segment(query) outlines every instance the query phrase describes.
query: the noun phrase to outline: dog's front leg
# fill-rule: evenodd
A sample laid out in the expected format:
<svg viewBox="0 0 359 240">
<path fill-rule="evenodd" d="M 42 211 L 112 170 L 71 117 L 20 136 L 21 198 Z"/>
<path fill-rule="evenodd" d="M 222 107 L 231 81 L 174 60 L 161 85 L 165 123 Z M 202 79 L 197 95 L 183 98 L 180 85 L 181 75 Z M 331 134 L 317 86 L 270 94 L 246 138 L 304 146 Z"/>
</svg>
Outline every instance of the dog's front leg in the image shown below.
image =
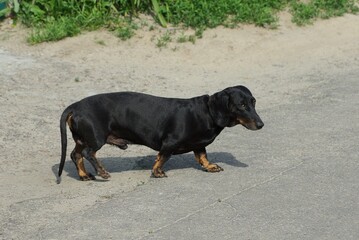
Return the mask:
<svg viewBox="0 0 359 240">
<path fill-rule="evenodd" d="M 204 147 L 203 149 L 195 151 L 194 152 L 195 158 L 197 161 L 202 167 L 205 171 L 212 172 L 218 172 L 223 171 L 223 168 L 222 168 L 216 164 L 212 163 L 209 162 L 207 158 L 206 150 Z"/>
<path fill-rule="evenodd" d="M 162 171 L 162 167 L 167 160 L 169 159 L 171 155 L 167 154 L 162 154 L 161 152 L 159 153 L 158 154 L 155 163 L 152 170 L 152 176 L 156 178 L 160 178 L 167 177 L 167 176 L 163 170 Z"/>
</svg>

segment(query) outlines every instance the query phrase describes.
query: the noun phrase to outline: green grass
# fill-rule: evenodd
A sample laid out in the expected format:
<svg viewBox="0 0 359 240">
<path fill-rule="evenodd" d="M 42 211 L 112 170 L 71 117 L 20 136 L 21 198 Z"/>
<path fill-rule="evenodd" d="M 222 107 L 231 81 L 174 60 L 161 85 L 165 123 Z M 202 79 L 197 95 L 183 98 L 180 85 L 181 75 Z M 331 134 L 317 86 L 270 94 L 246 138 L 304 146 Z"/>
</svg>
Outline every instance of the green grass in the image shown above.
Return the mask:
<svg viewBox="0 0 359 240">
<path fill-rule="evenodd" d="M 157 41 L 156 46 L 160 48 L 167 47 L 168 43 L 172 41 L 171 33 L 168 31 L 167 31 L 157 39 Z"/>
<path fill-rule="evenodd" d="M 187 36 L 182 32 L 180 36 L 177 38 L 177 42 L 180 43 L 184 43 L 188 41 L 188 36 Z"/>
<path fill-rule="evenodd" d="M 54 41 L 78 34 L 83 31 L 89 31 L 100 28 L 106 28 L 123 40 L 128 39 L 135 35 L 136 27 L 133 22 L 141 14 L 152 15 L 157 24 L 150 24 L 142 21 L 139 25 L 143 27 L 147 26 L 151 31 L 159 26 L 166 26 L 170 24 L 184 29 L 191 28 L 195 30 L 195 35 L 185 41 L 193 41 L 202 37 L 205 30 L 209 28 L 213 28 L 221 25 L 226 27 L 233 28 L 240 24 L 253 24 L 261 27 L 276 28 L 278 24 L 278 11 L 289 11 L 292 15 L 292 21 L 299 26 L 313 23 L 318 18 L 324 19 L 350 13 L 355 14 L 359 12 L 358 0 L 311 0 L 307 1 L 293 0 L 145 0 L 39 0 L 0 0 L 0 2 L 6 3 L 8 7 L 0 11 L 0 16 L 12 13 L 24 24 L 32 29 L 28 41 L 33 44 L 46 41 Z M 158 39 L 157 45 L 166 45 L 167 40 L 162 35 Z"/>
<path fill-rule="evenodd" d="M 286 6 L 288 1 L 282 0 L 245 0 L 241 1 L 235 0 L 199 0 L 195 1 L 189 0 L 174 1 L 170 0 L 164 0 L 163 3 L 168 10 L 164 10 L 162 13 L 168 21 L 174 24 L 183 24 L 188 27 L 197 28 L 211 28 L 226 24 L 250 23 L 259 26 L 269 26 L 276 23 L 277 20 L 276 13 L 281 10 Z"/>
<path fill-rule="evenodd" d="M 120 39 L 124 41 L 131 38 L 135 34 L 134 30 L 131 27 L 127 26 L 123 26 L 125 27 L 121 27 L 116 30 L 116 36 L 120 38 Z"/>
<path fill-rule="evenodd" d="M 291 9 L 291 12 L 293 16 L 292 21 L 300 26 L 313 23 L 313 21 L 319 18 L 326 19 L 332 17 L 345 15 L 343 14 L 348 13 L 352 13 L 356 14 L 359 10 L 358 5 L 358 1 L 352 0 L 312 0 L 307 3 L 305 3 L 298 1 L 291 1 L 290 5 Z"/>
<path fill-rule="evenodd" d="M 123 24 L 116 27 L 115 30 L 115 35 L 120 38 L 120 39 L 124 41 L 128 39 L 129 39 L 135 35 L 135 30 L 139 29 L 137 28 L 139 27 L 135 24 L 127 21 L 125 22 L 123 22 Z"/>
<path fill-rule="evenodd" d="M 48 22 L 42 26 L 33 28 L 33 30 L 27 40 L 30 44 L 34 44 L 47 41 L 55 41 L 68 37 L 74 36 L 80 33 L 81 31 L 80 27 L 76 25 L 73 20 L 65 17 L 63 17 L 56 20 L 54 19 Z"/>
<path fill-rule="evenodd" d="M 194 44 L 195 43 L 197 38 L 196 35 L 186 35 L 182 32 L 177 38 L 177 42 L 179 43 L 183 43 L 190 42 Z"/>
</svg>

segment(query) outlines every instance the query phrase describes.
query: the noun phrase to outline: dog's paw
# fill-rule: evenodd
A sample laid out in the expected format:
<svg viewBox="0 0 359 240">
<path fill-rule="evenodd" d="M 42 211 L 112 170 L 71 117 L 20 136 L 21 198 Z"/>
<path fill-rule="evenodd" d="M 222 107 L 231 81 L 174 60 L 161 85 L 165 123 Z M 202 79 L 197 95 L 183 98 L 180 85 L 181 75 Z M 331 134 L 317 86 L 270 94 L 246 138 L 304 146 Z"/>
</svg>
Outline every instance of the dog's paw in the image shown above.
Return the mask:
<svg viewBox="0 0 359 240">
<path fill-rule="evenodd" d="M 204 170 L 208 172 L 217 172 L 224 171 L 224 169 L 216 164 L 209 164 Z"/>
<path fill-rule="evenodd" d="M 159 168 L 155 169 L 152 171 L 152 177 L 157 178 L 162 178 L 167 177 L 167 176 L 163 170 Z"/>
<path fill-rule="evenodd" d="M 112 176 L 106 171 L 103 172 L 98 174 L 104 179 L 108 179 Z"/>
<path fill-rule="evenodd" d="M 84 176 L 80 176 L 80 180 L 83 181 L 85 181 L 96 180 L 95 176 L 90 173 L 89 174 Z"/>
</svg>

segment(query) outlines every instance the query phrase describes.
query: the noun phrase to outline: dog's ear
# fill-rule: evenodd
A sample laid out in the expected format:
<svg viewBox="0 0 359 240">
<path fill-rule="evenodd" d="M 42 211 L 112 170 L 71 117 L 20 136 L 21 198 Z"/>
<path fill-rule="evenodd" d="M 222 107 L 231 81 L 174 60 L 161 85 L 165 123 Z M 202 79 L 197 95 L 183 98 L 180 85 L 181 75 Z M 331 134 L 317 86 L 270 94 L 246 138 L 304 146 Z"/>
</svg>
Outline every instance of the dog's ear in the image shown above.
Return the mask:
<svg viewBox="0 0 359 240">
<path fill-rule="evenodd" d="M 230 96 L 224 91 L 220 91 L 222 92 L 215 93 L 214 95 L 210 96 L 208 104 L 210 113 L 215 124 L 223 128 L 229 125 L 230 121 L 230 112 L 229 108 Z"/>
</svg>

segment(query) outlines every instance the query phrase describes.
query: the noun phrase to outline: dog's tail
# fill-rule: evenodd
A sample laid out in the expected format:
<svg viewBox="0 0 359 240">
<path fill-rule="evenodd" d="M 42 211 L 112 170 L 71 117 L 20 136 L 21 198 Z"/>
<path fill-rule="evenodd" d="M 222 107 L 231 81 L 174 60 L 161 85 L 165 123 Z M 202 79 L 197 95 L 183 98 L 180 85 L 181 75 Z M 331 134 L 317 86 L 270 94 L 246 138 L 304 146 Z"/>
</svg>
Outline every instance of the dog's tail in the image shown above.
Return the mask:
<svg viewBox="0 0 359 240">
<path fill-rule="evenodd" d="M 64 166 L 66 157 L 67 145 L 67 138 L 66 125 L 67 121 L 71 114 L 71 110 L 68 108 L 66 109 L 65 109 L 61 116 L 60 120 L 60 124 L 61 142 L 61 158 L 59 167 L 58 172 L 58 176 L 57 181 L 58 185 L 61 181 L 61 176 Z"/>
</svg>

